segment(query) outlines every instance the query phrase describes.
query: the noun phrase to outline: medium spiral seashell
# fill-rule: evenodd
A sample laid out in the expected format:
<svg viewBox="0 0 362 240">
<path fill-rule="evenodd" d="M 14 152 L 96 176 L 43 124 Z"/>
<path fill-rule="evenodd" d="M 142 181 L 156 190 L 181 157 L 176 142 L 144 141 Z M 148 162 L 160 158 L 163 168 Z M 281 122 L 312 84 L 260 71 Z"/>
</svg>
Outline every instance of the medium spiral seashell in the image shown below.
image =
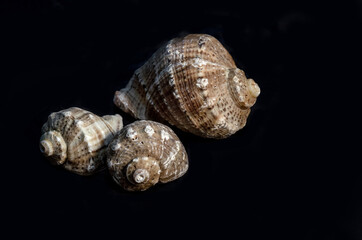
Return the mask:
<svg viewBox="0 0 362 240">
<path fill-rule="evenodd" d="M 139 119 L 148 119 L 168 123 L 188 132 L 207 138 L 226 138 L 245 126 L 248 115 L 260 92 L 260 88 L 252 79 L 248 79 L 243 71 L 237 68 L 231 56 L 218 40 L 209 35 L 201 34 L 192 34 L 182 38 L 173 39 L 160 49 L 141 67 L 137 69 L 126 87 L 115 93 L 114 103 L 124 111 Z"/>
<path fill-rule="evenodd" d="M 68 170 L 81 175 L 90 175 L 103 165 L 105 158 L 105 151 L 107 146 L 114 136 L 123 126 L 121 115 L 108 115 L 101 117 L 80 108 L 73 107 L 68 109 L 53 113 L 49 115 L 48 120 L 42 127 L 42 135 L 40 141 L 40 150 L 49 160 L 52 164 L 61 166 Z"/>
<path fill-rule="evenodd" d="M 115 181 L 126 190 L 131 191 L 143 191 L 154 185 L 158 182 L 165 183 L 172 181 L 184 175 L 188 168 L 188 157 L 183 145 L 173 131 L 169 127 L 157 122 L 141 120 L 125 126 L 115 137 L 108 147 L 107 154 L 108 152 L 107 162 L 110 173 Z"/>
</svg>

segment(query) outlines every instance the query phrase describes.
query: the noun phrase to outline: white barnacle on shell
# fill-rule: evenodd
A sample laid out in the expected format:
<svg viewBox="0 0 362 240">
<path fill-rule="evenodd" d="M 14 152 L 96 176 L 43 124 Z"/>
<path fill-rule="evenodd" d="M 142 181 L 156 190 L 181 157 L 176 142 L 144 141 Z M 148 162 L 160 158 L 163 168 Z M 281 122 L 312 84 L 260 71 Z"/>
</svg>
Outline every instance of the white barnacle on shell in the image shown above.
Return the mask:
<svg viewBox="0 0 362 240">
<path fill-rule="evenodd" d="M 162 141 L 169 140 L 170 136 L 168 132 L 167 132 L 162 129 L 161 132 L 161 137 Z"/>
<path fill-rule="evenodd" d="M 144 130 L 149 137 L 153 137 L 152 136 L 154 133 L 155 132 L 153 128 L 149 125 L 147 125 Z"/>
<path fill-rule="evenodd" d="M 207 103 L 208 107 L 211 107 L 215 105 L 216 99 L 215 97 L 212 97 L 207 99 Z"/>
<path fill-rule="evenodd" d="M 236 75 L 235 77 L 234 75 L 233 80 L 235 83 L 239 83 L 239 79 Z"/>
<path fill-rule="evenodd" d="M 206 78 L 198 78 L 196 84 L 197 87 L 201 89 L 206 89 L 208 84 L 208 79 Z"/>
<path fill-rule="evenodd" d="M 135 129 L 130 128 L 128 128 L 126 135 L 126 137 L 131 139 L 133 140 L 137 139 L 137 132 L 133 130 Z"/>
<path fill-rule="evenodd" d="M 207 62 L 201 58 L 200 57 L 196 57 L 192 63 L 192 66 L 196 68 L 199 68 L 203 66 L 207 65 Z"/>
</svg>

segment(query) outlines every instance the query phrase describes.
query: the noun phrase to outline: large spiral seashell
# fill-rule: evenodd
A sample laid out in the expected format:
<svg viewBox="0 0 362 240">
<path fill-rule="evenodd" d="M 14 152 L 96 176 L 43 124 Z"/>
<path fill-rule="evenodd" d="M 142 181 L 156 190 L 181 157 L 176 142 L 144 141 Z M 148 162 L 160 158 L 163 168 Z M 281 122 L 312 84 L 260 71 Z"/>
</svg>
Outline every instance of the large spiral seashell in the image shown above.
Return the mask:
<svg viewBox="0 0 362 240">
<path fill-rule="evenodd" d="M 159 182 L 166 183 L 174 180 L 184 175 L 188 168 L 188 158 L 184 147 L 177 136 L 169 127 L 157 122 L 141 120 L 125 126 L 117 135 L 109 145 L 107 152 L 108 153 L 107 162 L 110 173 L 115 181 L 117 183 L 126 190 L 131 191 L 143 191 Z"/>
<path fill-rule="evenodd" d="M 237 68 L 231 56 L 218 40 L 207 34 L 192 34 L 184 37 L 173 39 L 154 53 L 152 57 L 141 67 L 137 69 L 126 87 L 115 93 L 114 102 L 121 109 L 139 119 L 147 119 L 166 122 L 188 132 L 207 138 L 226 138 L 245 126 L 248 115 L 260 92 L 260 88 L 252 79 L 248 79 L 243 71 Z"/>
<path fill-rule="evenodd" d="M 89 175 L 93 173 L 103 165 L 105 161 L 105 151 L 107 146 L 117 132 L 123 127 L 122 118 L 120 115 L 108 115 L 101 117 L 80 108 L 73 107 L 68 109 L 53 113 L 49 115 L 48 120 L 42 127 L 42 135 L 40 141 L 40 150 L 49 160 L 52 164 L 61 166 L 68 170 L 81 175 Z"/>
</svg>

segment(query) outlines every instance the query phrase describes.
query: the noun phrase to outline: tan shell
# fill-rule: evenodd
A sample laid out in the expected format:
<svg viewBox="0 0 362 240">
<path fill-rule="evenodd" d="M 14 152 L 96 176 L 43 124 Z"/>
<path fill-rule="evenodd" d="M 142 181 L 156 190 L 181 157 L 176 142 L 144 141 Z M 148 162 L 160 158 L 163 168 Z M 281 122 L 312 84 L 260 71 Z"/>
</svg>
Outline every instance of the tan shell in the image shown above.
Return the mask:
<svg viewBox="0 0 362 240">
<path fill-rule="evenodd" d="M 48 120 L 42 127 L 42 135 L 40 141 L 40 151 L 49 159 L 52 164 L 60 165 L 66 169 L 81 175 L 89 175 L 95 172 L 100 166 L 104 165 L 106 147 L 112 139 L 116 132 L 120 130 L 123 126 L 121 115 L 108 115 L 101 117 L 80 108 L 73 107 L 68 109 L 53 113 L 49 115 Z"/>
<path fill-rule="evenodd" d="M 166 183 L 176 179 L 184 175 L 188 168 L 188 158 L 184 147 L 179 139 L 171 129 L 163 124 L 151 121 L 140 120 L 128 125 L 122 129 L 108 146 L 108 153 L 107 162 L 110 173 L 115 181 L 126 190 L 131 191 L 143 191 L 156 184 L 157 182 Z"/>
<path fill-rule="evenodd" d="M 121 109 L 137 118 L 154 120 L 171 124 L 185 131 L 207 138 L 224 138 L 229 136 L 245 126 L 250 111 L 250 107 L 254 105 L 257 97 L 260 93 L 260 87 L 251 79 L 247 79 L 243 71 L 237 68 L 231 56 L 218 40 L 209 35 L 201 34 L 192 34 L 182 38 L 173 39 L 155 53 L 143 66 L 136 70 L 133 76 L 125 88 L 115 93 L 114 102 Z"/>
</svg>

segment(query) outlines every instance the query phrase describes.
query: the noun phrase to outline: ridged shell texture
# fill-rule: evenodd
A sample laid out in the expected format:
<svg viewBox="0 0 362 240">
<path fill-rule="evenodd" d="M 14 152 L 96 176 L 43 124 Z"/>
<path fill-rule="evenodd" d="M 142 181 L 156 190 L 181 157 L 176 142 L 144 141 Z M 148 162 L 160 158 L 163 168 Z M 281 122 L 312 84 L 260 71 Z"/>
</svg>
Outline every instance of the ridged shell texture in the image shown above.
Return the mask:
<svg viewBox="0 0 362 240">
<path fill-rule="evenodd" d="M 114 136 L 123 126 L 121 115 L 109 115 L 101 117 L 80 108 L 73 107 L 49 115 L 48 120 L 42 127 L 42 135 L 40 141 L 40 148 L 44 155 L 55 165 L 60 165 L 66 169 L 81 175 L 89 175 L 96 171 L 99 167 L 104 166 L 105 158 L 105 151 L 107 146 Z"/>
<path fill-rule="evenodd" d="M 228 52 L 217 39 L 209 35 L 203 34 L 192 34 L 181 38 L 173 39 L 154 53 L 150 59 L 141 67 L 137 69 L 126 87 L 115 94 L 114 103 L 124 111 L 139 119 L 146 119 L 169 123 L 185 131 L 207 138 L 225 138 L 244 127 L 251 108 L 254 104 L 261 88 L 251 79 L 247 79 L 244 72 L 236 67 L 233 59 Z"/>
<path fill-rule="evenodd" d="M 131 191 L 143 191 L 154 185 L 158 182 L 165 183 L 169 182 L 178 178 L 185 174 L 188 168 L 188 158 L 184 147 L 179 139 L 171 129 L 163 124 L 151 121 L 147 121 L 141 120 L 125 126 L 115 137 L 108 147 L 108 153 L 107 162 L 109 170 L 115 181 L 126 190 Z"/>
</svg>

